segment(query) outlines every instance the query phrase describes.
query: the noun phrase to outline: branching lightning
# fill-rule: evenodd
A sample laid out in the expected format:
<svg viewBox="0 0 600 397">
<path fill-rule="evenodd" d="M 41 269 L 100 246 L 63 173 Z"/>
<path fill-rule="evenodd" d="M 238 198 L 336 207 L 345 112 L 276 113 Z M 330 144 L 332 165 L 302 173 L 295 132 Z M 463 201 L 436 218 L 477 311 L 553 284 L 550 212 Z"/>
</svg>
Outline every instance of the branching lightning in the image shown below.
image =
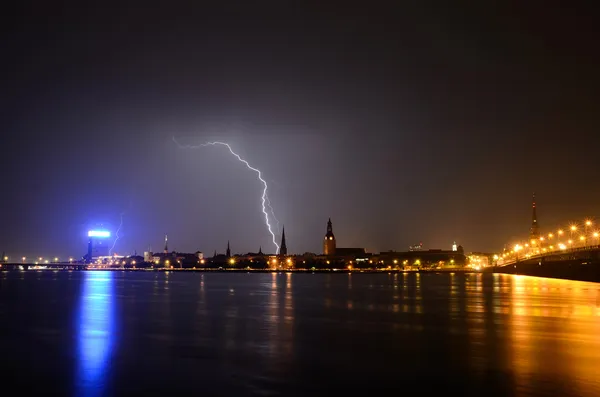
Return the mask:
<svg viewBox="0 0 600 397">
<path fill-rule="evenodd" d="M 269 208 L 271 214 L 273 218 L 277 225 L 277 230 L 279 234 L 280 231 L 280 223 L 276 217 L 273 209 L 271 205 L 270 200 L 268 197 L 268 195 L 265 195 L 266 200 L 266 204 Z"/>
<path fill-rule="evenodd" d="M 215 146 L 219 145 L 227 147 L 230 153 L 234 156 L 241 162 L 246 165 L 247 168 L 257 173 L 258 178 L 263 185 L 263 190 L 261 198 L 262 202 L 262 211 L 265 217 L 265 222 L 268 230 L 272 237 L 272 241 L 276 248 L 276 253 L 279 253 L 280 248 L 276 241 L 276 237 L 269 220 L 269 215 L 266 208 L 268 207 L 273 216 L 274 220 L 279 223 L 275 217 L 268 195 L 268 186 L 266 181 L 262 178 L 262 174 L 260 170 L 251 166 L 248 162 L 232 150 L 231 146 L 227 143 L 217 141 L 204 143 L 199 145 L 181 145 L 173 136 L 173 141 L 181 148 L 193 149 L 210 146 Z"/>
<path fill-rule="evenodd" d="M 109 251 L 109 256 L 111 256 L 116 244 L 120 237 L 119 233 L 123 225 L 123 218 L 126 212 L 127 211 L 123 211 L 120 215 L 120 224 L 115 234 L 115 239 L 112 246 Z"/>
</svg>

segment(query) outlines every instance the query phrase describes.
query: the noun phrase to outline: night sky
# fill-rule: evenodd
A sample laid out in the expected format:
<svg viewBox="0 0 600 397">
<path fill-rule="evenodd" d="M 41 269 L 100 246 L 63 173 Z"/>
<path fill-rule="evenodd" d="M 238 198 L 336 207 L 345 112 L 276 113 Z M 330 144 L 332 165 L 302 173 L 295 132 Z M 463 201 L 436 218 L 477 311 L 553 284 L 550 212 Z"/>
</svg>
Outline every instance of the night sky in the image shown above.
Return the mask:
<svg viewBox="0 0 600 397">
<path fill-rule="evenodd" d="M 122 254 L 162 249 L 164 233 L 169 233 L 170 249 L 186 252 L 224 252 L 228 239 L 234 253 L 274 249 L 260 211 L 261 183 L 223 148 L 180 150 L 171 139 L 197 144 L 214 139 L 229 142 L 235 151 L 264 173 L 277 219 L 284 225 L 290 253 L 321 252 L 327 219 L 331 217 L 339 246 L 367 248 L 370 252 L 405 249 L 421 240 L 427 248 L 450 248 L 454 239 L 468 251 L 496 251 L 529 231 L 531 193 L 537 194 L 539 221 L 542 231 L 590 216 L 600 217 L 599 161 L 599 51 L 592 10 L 559 7 L 551 1 L 463 2 L 430 1 L 372 2 L 302 2 L 280 1 L 220 1 L 211 6 L 194 1 L 186 5 L 141 3 L 143 8 L 101 2 L 91 5 L 29 1 L 3 13 L 0 163 L 2 190 L 0 249 L 10 255 L 82 256 L 86 251 L 85 231 L 100 222 L 114 231 L 124 210 L 124 226 L 115 251 Z"/>
</svg>

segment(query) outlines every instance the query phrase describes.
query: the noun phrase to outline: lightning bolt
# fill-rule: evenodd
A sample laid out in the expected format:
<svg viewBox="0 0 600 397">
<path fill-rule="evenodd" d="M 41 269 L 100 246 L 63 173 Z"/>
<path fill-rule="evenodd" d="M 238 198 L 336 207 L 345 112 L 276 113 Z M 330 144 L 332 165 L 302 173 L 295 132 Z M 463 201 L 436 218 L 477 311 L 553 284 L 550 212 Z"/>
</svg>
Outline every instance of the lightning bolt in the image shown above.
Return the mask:
<svg viewBox="0 0 600 397">
<path fill-rule="evenodd" d="M 109 256 L 111 256 L 115 246 L 120 237 L 119 234 L 120 231 L 123 225 L 123 216 L 125 215 L 126 211 L 125 211 L 120 214 L 120 224 L 115 234 L 116 237 L 113 243 L 113 245 L 109 251 Z"/>
<path fill-rule="evenodd" d="M 265 196 L 266 200 L 266 205 L 268 206 L 272 216 L 277 225 L 277 230 L 279 234 L 280 228 L 280 223 L 276 217 L 273 209 L 271 205 L 270 198 L 269 200 L 268 196 Z"/>
<path fill-rule="evenodd" d="M 272 213 L 274 219 L 279 223 L 275 217 L 273 211 L 267 192 L 268 188 L 267 182 L 262 177 L 262 172 L 258 169 L 253 167 L 244 159 L 239 155 L 233 151 L 231 147 L 228 143 L 216 141 L 214 142 L 209 142 L 198 145 L 181 145 L 173 136 L 173 140 L 180 148 L 195 149 L 210 146 L 216 146 L 218 145 L 227 147 L 230 153 L 234 156 L 241 162 L 246 165 L 247 168 L 257 173 L 258 178 L 263 185 L 263 190 L 261 198 L 262 202 L 262 211 L 264 215 L 267 228 L 272 237 L 272 241 L 276 248 L 276 253 L 279 253 L 280 248 L 276 241 L 276 237 L 272 229 L 269 219 L 269 215 L 267 211 L 267 206 Z"/>
</svg>

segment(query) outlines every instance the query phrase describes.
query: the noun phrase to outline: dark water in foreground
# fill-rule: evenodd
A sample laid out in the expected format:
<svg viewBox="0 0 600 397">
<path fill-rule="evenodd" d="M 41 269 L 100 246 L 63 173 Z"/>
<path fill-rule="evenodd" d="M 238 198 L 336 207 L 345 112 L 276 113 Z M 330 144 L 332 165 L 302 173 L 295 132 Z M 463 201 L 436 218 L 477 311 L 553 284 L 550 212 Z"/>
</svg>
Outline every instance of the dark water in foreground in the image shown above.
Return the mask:
<svg viewBox="0 0 600 397">
<path fill-rule="evenodd" d="M 191 274 L 104 272 L 0 272 L 0 391 L 1 395 L 158 396 L 193 395 L 215 396 L 274 395 L 394 395 L 437 392 L 455 395 L 528 395 L 573 396 L 600 395 L 600 284 L 503 275 L 481 274 L 268 274 L 223 273 Z"/>
</svg>

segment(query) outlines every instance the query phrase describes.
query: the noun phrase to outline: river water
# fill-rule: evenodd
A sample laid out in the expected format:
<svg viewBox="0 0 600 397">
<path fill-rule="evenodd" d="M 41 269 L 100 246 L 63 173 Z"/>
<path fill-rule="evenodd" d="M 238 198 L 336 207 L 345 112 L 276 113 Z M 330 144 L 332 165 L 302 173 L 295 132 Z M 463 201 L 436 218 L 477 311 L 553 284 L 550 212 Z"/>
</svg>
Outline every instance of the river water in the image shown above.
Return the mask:
<svg viewBox="0 0 600 397">
<path fill-rule="evenodd" d="M 600 396 L 600 284 L 508 275 L 480 274 L 345 274 L 237 273 L 85 272 L 0 272 L 0 388 L 2 395 L 109 396 L 166 396 L 189 395 L 220 396 L 312 396 L 430 394 L 505 396 Z"/>
</svg>

